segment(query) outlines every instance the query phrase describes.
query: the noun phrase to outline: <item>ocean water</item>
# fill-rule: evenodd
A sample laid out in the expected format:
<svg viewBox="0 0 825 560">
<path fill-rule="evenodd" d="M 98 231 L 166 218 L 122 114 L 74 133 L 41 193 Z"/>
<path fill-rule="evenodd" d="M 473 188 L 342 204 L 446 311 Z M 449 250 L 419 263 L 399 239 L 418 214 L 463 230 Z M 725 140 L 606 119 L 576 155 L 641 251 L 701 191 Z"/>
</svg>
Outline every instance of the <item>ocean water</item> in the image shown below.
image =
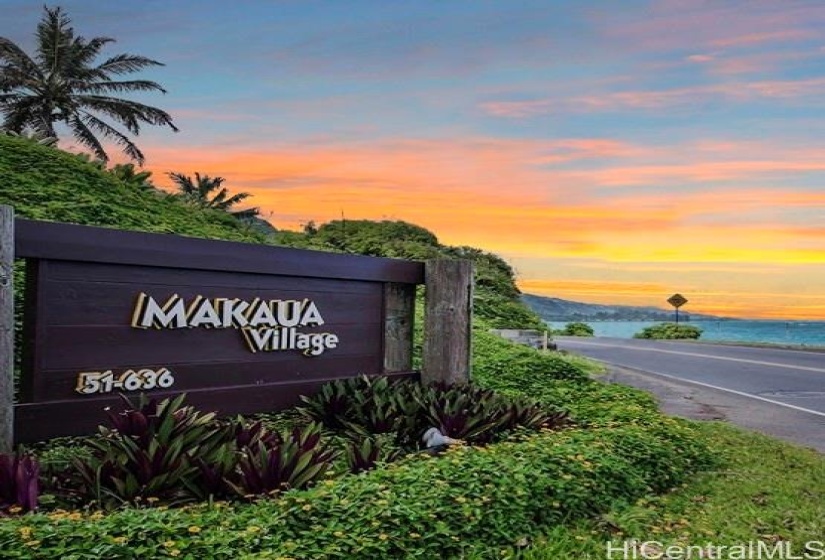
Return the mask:
<svg viewBox="0 0 825 560">
<path fill-rule="evenodd" d="M 685 323 L 701 328 L 703 332 L 700 340 L 783 344 L 813 346 L 825 346 L 825 321 L 740 320 L 697 320 Z M 657 322 L 639 321 L 584 321 L 593 328 L 596 336 L 624 338 L 631 338 L 645 327 L 657 324 Z M 562 322 L 547 323 L 554 329 L 563 328 L 566 323 Z"/>
</svg>

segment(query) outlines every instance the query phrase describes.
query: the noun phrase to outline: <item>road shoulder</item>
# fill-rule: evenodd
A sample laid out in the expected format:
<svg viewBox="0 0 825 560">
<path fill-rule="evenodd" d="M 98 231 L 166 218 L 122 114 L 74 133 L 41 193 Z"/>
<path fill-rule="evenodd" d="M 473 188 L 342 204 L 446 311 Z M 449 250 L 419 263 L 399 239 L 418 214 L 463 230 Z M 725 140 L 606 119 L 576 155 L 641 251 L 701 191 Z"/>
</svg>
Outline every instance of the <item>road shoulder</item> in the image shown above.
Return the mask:
<svg viewBox="0 0 825 560">
<path fill-rule="evenodd" d="M 639 370 L 607 364 L 608 372 L 602 379 L 607 382 L 624 384 L 647 391 L 655 396 L 662 411 L 666 414 L 701 421 L 717 420 L 724 421 L 814 449 L 825 454 L 825 418 L 764 403 L 757 407 L 752 399 Z"/>
</svg>

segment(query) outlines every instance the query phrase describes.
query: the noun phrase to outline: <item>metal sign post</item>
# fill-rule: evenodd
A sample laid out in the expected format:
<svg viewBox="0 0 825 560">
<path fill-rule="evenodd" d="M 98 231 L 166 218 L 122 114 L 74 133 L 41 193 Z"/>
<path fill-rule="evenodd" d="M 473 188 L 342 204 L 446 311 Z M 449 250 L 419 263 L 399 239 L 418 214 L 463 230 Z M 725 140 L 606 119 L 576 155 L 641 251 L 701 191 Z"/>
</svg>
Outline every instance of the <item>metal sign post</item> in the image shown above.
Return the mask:
<svg viewBox="0 0 825 560">
<path fill-rule="evenodd" d="M 675 321 L 677 325 L 679 322 L 679 308 L 688 302 L 688 301 L 685 297 L 678 293 L 676 293 L 666 300 L 675 308 Z"/>
</svg>

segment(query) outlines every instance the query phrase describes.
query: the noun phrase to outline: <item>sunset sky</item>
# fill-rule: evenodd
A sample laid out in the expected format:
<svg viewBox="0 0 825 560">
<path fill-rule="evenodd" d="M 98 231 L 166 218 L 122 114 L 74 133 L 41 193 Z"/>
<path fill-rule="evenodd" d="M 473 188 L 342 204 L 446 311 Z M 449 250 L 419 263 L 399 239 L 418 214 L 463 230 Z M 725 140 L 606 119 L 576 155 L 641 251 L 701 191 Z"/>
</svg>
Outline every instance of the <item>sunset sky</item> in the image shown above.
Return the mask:
<svg viewBox="0 0 825 560">
<path fill-rule="evenodd" d="M 432 229 L 443 243 L 475 246 L 500 254 L 516 268 L 522 291 L 586 302 L 660 306 L 676 291 L 691 300 L 684 310 L 740 317 L 825 319 L 825 2 L 782 0 L 546 1 L 386 1 L 142 0 L 138 2 L 67 0 L 62 2 L 80 35 L 116 37 L 106 53 L 134 52 L 166 63 L 140 76 L 163 83 L 169 93 L 137 97 L 171 112 L 182 132 L 149 128 L 137 139 L 159 184 L 167 185 L 166 171 L 224 176 L 231 191 L 251 191 L 264 216 L 278 228 L 297 229 L 306 222 L 339 219 L 401 219 Z M 44 1 L 0 0 L 0 34 L 30 50 Z"/>
</svg>

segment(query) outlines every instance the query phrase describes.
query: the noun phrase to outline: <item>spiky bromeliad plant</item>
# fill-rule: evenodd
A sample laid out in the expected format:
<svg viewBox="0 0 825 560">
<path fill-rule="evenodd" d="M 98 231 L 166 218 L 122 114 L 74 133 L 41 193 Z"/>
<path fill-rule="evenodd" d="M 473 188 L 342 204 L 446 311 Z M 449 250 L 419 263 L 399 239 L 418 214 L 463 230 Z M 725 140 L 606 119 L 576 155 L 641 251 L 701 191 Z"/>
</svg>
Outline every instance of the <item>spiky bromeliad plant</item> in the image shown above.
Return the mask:
<svg viewBox="0 0 825 560">
<path fill-rule="evenodd" d="M 443 434 L 452 438 L 465 440 L 472 443 L 489 443 L 494 437 L 509 421 L 509 413 L 506 409 L 505 400 L 494 392 L 467 385 L 446 386 L 442 385 L 431 385 L 421 392 L 420 398 L 422 407 L 429 422 Z"/>
<path fill-rule="evenodd" d="M 405 452 L 396 446 L 394 441 L 388 438 L 387 434 L 378 434 L 380 435 L 369 436 L 353 439 L 348 442 L 346 449 L 347 464 L 351 473 L 355 474 L 372 469 L 380 462 L 389 463 L 399 459 Z"/>
<path fill-rule="evenodd" d="M 336 454 L 321 441 L 321 426 L 316 423 L 302 428 L 298 426 L 288 433 L 281 434 L 280 442 L 271 446 L 261 441 L 246 450 L 239 462 L 237 475 L 234 480 L 229 482 L 230 487 L 240 496 L 247 497 L 265 494 L 273 494 L 293 488 L 305 488 L 323 476 L 332 465 Z"/>
<path fill-rule="evenodd" d="M 367 437 L 373 434 L 396 434 L 398 444 L 407 445 L 415 441 L 417 432 L 421 429 L 421 412 L 416 400 L 413 396 L 418 384 L 408 380 L 391 381 L 385 376 L 370 377 L 362 376 L 355 378 L 334 381 L 324 385 L 313 397 L 302 396 L 301 414 L 312 420 L 321 423 L 328 429 L 344 432 L 355 438 Z"/>
<path fill-rule="evenodd" d="M 279 445 L 282 440 L 280 435 L 267 429 L 261 421 L 250 423 L 240 416 L 227 422 L 227 429 L 224 433 L 226 440 L 200 456 L 191 458 L 197 469 L 196 477 L 188 484 L 189 490 L 202 501 L 211 498 L 226 498 L 236 495 L 231 482 L 236 478 L 240 460 L 242 456 L 262 447 L 270 449 Z"/>
<path fill-rule="evenodd" d="M 22 512 L 34 511 L 37 507 L 39 492 L 39 465 L 35 458 L 27 454 L 20 453 L 0 454 L 0 516 L 5 513 L 14 512 L 16 507 Z"/>
<path fill-rule="evenodd" d="M 191 488 L 197 469 L 191 458 L 213 454 L 227 440 L 227 428 L 215 422 L 215 413 L 202 413 L 189 406 L 183 406 L 185 394 L 172 399 L 148 400 L 142 397 L 136 406 L 124 397 L 127 409 L 117 413 L 107 410 L 112 428 L 99 426 L 99 437 L 89 441 L 92 457 L 75 461 L 74 465 L 84 482 L 90 498 L 105 506 L 156 499 L 174 503 L 194 499 L 187 488 Z"/>
</svg>

